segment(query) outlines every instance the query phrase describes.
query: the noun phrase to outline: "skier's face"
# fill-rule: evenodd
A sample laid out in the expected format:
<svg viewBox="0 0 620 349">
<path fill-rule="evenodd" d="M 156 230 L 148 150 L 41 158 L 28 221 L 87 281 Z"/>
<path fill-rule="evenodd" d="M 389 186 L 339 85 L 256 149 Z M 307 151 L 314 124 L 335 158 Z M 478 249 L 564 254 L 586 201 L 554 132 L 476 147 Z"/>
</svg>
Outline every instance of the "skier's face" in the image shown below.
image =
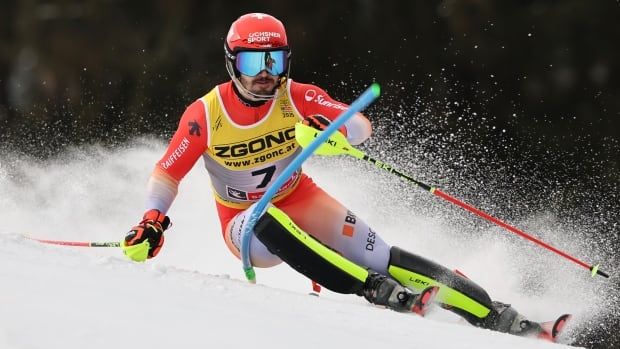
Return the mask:
<svg viewBox="0 0 620 349">
<path fill-rule="evenodd" d="M 240 79 L 243 86 L 249 91 L 255 94 L 260 95 L 267 95 L 272 94 L 277 85 L 279 76 L 270 75 L 266 70 L 262 70 L 258 75 L 252 77 L 241 74 Z"/>
</svg>

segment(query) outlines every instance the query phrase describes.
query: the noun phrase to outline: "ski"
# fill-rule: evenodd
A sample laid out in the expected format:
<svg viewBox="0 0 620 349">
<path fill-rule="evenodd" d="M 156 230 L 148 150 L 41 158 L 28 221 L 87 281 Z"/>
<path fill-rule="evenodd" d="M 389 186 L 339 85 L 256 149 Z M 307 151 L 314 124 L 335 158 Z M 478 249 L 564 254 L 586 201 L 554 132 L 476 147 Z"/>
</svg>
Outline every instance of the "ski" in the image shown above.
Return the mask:
<svg viewBox="0 0 620 349">
<path fill-rule="evenodd" d="M 429 308 L 432 304 L 439 290 L 439 286 L 430 286 L 425 288 L 421 293 L 417 295 L 412 308 L 412 312 L 417 314 L 421 316 L 424 316 Z"/>
</svg>

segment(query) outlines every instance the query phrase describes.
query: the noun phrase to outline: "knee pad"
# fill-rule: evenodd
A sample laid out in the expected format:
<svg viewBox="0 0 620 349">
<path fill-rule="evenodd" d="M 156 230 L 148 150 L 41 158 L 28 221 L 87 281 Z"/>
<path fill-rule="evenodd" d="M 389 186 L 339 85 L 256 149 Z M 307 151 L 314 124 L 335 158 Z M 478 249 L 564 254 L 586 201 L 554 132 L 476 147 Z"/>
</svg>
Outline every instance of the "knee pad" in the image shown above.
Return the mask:
<svg viewBox="0 0 620 349">
<path fill-rule="evenodd" d="M 477 320 L 472 315 L 479 319 L 487 316 L 492 308 L 492 301 L 486 291 L 472 281 L 434 262 L 393 246 L 390 251 L 390 260 L 388 272 L 403 285 L 420 291 L 428 286 L 435 285 L 439 286 L 440 290 L 436 298 L 440 302 L 447 308 L 464 316 L 470 322 Z"/>
<path fill-rule="evenodd" d="M 268 249 L 272 253 L 276 255 L 286 263 L 299 272 L 323 286 L 335 292 L 348 294 L 353 293 L 360 293 L 368 276 L 368 270 L 350 261 L 300 229 L 285 213 L 275 207 L 270 207 L 261 217 L 254 228 L 254 234 Z"/>
</svg>

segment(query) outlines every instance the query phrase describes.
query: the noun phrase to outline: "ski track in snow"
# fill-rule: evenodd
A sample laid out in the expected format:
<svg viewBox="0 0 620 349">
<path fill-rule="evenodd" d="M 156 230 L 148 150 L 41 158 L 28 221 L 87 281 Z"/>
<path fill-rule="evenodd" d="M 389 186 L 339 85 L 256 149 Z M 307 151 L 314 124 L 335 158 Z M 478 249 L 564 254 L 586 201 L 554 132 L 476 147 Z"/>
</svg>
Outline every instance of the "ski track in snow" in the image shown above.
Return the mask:
<svg viewBox="0 0 620 349">
<path fill-rule="evenodd" d="M 97 148 L 71 152 L 59 159 L 42 163 L 20 158 L 3 158 L 0 164 L 0 211 L 4 215 L 0 232 L 0 348 L 137 348 L 203 347 L 314 348 L 321 345 L 354 347 L 513 348 L 552 348 L 560 345 L 473 328 L 452 314 L 436 307 L 426 318 L 392 312 L 372 306 L 358 296 L 336 294 L 324 289 L 319 298 L 310 296 L 310 281 L 283 264 L 274 268 L 257 270 L 258 285 L 252 285 L 244 281 L 241 265 L 228 251 L 222 239 L 207 176 L 200 161 L 181 185 L 178 197 L 169 213 L 174 225 L 167 233 L 165 246 L 158 257 L 143 264 L 133 263 L 125 259 L 119 249 L 51 246 L 24 239 L 20 234 L 27 233 L 46 239 L 89 241 L 118 241 L 142 214 L 146 181 L 155 162 L 163 152 L 163 144 L 156 142 L 144 141 L 132 147 L 110 151 Z M 534 320 L 549 320 L 564 312 L 576 313 L 575 325 L 590 318 L 596 311 L 596 302 L 583 302 L 579 295 L 583 288 L 579 277 L 548 276 L 541 294 L 529 295 L 523 293 L 514 263 L 503 260 L 508 247 L 499 240 L 483 242 L 483 255 L 472 248 L 478 241 L 459 247 L 464 241 L 454 241 L 450 228 L 433 219 L 400 210 L 389 192 L 380 197 L 382 181 L 378 175 L 358 176 L 363 167 L 343 166 L 337 178 L 317 159 L 305 167 L 317 182 L 373 226 L 389 242 L 431 258 L 449 267 L 456 266 L 481 285 L 495 298 L 510 303 Z M 385 220 L 385 206 L 395 219 Z M 570 327 L 565 341 L 570 342 Z"/>
</svg>

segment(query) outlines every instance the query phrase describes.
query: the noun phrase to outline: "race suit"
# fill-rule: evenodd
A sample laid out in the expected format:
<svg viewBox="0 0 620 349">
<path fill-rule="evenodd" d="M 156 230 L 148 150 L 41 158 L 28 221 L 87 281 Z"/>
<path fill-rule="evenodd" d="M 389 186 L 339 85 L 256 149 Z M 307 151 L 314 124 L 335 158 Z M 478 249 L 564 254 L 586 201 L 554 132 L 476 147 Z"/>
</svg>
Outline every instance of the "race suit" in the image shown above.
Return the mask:
<svg viewBox="0 0 620 349">
<path fill-rule="evenodd" d="M 314 85 L 298 83 L 289 79 L 281 88 L 276 98 L 258 106 L 248 105 L 239 98 L 232 82 L 222 83 L 191 104 L 184 113 L 165 154 L 157 164 L 149 180 L 147 200 L 147 209 L 157 209 L 165 213 L 171 205 L 177 193 L 179 183 L 201 156 L 209 174 L 224 238 L 228 247 L 235 256 L 240 256 L 241 234 L 249 206 L 261 198 L 269 185 L 284 169 L 302 149 L 296 142 L 294 125 L 306 116 L 319 114 L 333 121 L 348 106 L 334 100 L 322 89 Z M 386 274 L 390 255 L 390 247 L 358 217 L 316 185 L 302 170 L 297 170 L 284 184 L 270 202 L 286 213 L 298 226 L 321 242 L 355 263 Z M 352 144 L 356 145 L 367 139 L 371 132 L 370 122 L 358 112 L 340 130 Z M 250 256 L 253 266 L 270 267 L 282 261 L 268 250 L 258 239 L 252 236 Z"/>
</svg>

